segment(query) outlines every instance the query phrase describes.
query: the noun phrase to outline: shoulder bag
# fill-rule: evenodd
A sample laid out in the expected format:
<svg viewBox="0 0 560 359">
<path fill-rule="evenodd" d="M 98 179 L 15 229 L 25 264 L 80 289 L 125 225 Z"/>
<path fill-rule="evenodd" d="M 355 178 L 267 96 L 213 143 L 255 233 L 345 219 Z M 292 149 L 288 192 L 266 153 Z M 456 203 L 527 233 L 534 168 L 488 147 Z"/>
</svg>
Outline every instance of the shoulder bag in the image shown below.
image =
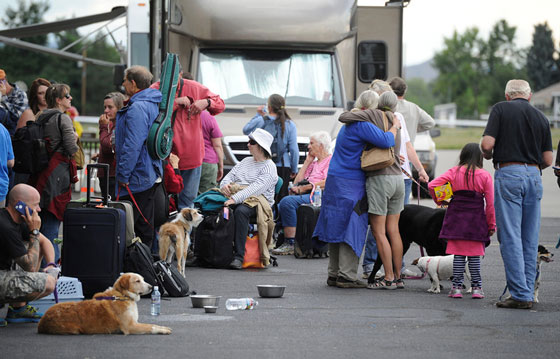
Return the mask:
<svg viewBox="0 0 560 359">
<path fill-rule="evenodd" d="M 391 166 L 395 162 L 394 151 L 394 147 L 386 148 L 371 147 L 371 149 L 369 145 L 364 148 L 361 157 L 361 166 L 362 170 L 367 171 L 373 171 L 382 169 Z M 388 132 L 388 121 L 385 112 L 383 112 L 383 118 L 384 132 Z"/>
</svg>

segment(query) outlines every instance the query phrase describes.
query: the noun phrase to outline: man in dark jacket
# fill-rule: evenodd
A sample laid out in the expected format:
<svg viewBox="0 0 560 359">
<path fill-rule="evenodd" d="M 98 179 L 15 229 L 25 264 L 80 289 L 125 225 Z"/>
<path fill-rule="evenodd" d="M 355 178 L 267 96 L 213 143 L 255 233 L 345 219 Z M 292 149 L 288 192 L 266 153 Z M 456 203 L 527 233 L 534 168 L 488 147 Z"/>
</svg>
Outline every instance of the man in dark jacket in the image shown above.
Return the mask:
<svg viewBox="0 0 560 359">
<path fill-rule="evenodd" d="M 158 106 L 162 99 L 161 91 L 150 88 L 153 76 L 147 69 L 141 66 L 134 66 L 126 70 L 123 85 L 127 94 L 130 98 L 125 102 L 125 106 L 117 114 L 115 143 L 116 163 L 117 196 L 127 200 L 132 200 L 129 195 L 129 189 L 132 194 L 137 205 L 134 205 L 135 232 L 142 240 L 150 248 L 154 235 L 154 196 L 157 183 L 161 182 L 163 175 L 161 160 L 154 159 L 149 155 L 146 143 L 150 128 L 159 114 Z"/>
</svg>

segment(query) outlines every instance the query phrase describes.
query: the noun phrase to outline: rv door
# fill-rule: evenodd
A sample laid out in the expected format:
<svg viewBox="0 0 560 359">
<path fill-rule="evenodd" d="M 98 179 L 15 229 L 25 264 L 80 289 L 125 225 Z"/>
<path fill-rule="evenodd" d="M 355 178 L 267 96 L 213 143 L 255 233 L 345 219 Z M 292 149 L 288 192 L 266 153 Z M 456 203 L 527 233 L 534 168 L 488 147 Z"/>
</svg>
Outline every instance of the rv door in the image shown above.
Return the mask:
<svg viewBox="0 0 560 359">
<path fill-rule="evenodd" d="M 357 35 L 356 40 L 356 66 L 355 77 L 354 100 L 358 97 L 360 93 L 367 89 L 368 85 L 375 79 L 387 80 L 389 78 L 396 76 L 401 76 L 402 68 L 402 12 L 403 8 L 400 6 L 378 7 L 358 6 L 356 16 Z"/>
</svg>

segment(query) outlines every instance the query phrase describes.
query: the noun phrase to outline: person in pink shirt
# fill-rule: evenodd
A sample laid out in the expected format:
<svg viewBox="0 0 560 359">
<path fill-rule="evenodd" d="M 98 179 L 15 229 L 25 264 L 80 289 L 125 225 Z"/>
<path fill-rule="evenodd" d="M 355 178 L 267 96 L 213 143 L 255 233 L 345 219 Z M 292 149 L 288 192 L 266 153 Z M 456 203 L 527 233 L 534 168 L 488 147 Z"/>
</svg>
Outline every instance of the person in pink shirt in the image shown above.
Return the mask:
<svg viewBox="0 0 560 359">
<path fill-rule="evenodd" d="M 294 247 L 297 219 L 296 210 L 302 204 L 311 203 L 311 194 L 315 186 L 324 188 L 330 162 L 331 158 L 331 138 L 327 131 L 321 131 L 311 134 L 308 148 L 309 152 L 303 165 L 294 179 L 295 186 L 290 189 L 290 195 L 283 198 L 278 204 L 278 208 L 281 222 L 284 227 L 284 232 L 285 240 L 282 246 L 272 251 L 272 254 L 281 255 L 289 255 L 294 253 Z"/>
<path fill-rule="evenodd" d="M 193 207 L 193 200 L 197 196 L 204 153 L 204 144 L 200 114 L 205 110 L 214 115 L 221 113 L 226 107 L 220 96 L 211 92 L 208 88 L 197 82 L 189 79 L 181 78 L 178 84 L 176 97 L 173 106 L 175 121 L 173 127 L 174 134 L 173 139 L 172 152 L 179 157 L 179 169 L 183 178 L 184 188 L 179 195 L 178 209 Z M 159 90 L 160 81 L 149 86 Z"/>
<path fill-rule="evenodd" d="M 201 171 L 200 184 L 199 182 L 198 194 L 205 192 L 212 188 L 218 187 L 218 183 L 223 176 L 223 162 L 224 154 L 222 144 L 222 139 L 223 135 L 214 116 L 210 115 L 207 111 L 203 111 L 200 116 L 202 123 L 202 129 L 204 141 L 204 149 L 205 151 Z"/>
<path fill-rule="evenodd" d="M 430 192 L 436 203 L 443 204 L 435 198 L 434 188 L 444 185 L 449 182 L 452 188 L 453 196 L 448 207 L 439 237 L 448 241 L 446 253 L 454 255 L 453 270 L 453 286 L 449 294 L 450 298 L 462 298 L 463 275 L 467 258 L 471 276 L 472 298 L 477 299 L 484 298 L 480 268 L 480 256 L 484 255 L 486 246 L 490 243 L 490 238 L 496 230 L 496 220 L 494 208 L 494 191 L 492 178 L 489 172 L 483 169 L 483 158 L 479 145 L 475 143 L 467 143 L 460 153 L 459 164 L 430 182 L 428 186 Z"/>
</svg>

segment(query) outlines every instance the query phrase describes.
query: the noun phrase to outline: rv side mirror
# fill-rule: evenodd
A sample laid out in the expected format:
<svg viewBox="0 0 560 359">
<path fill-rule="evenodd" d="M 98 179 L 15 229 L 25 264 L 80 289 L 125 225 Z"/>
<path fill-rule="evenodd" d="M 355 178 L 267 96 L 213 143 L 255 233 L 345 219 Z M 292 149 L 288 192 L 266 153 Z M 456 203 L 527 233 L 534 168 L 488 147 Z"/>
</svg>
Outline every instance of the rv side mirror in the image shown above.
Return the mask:
<svg viewBox="0 0 560 359">
<path fill-rule="evenodd" d="M 437 137 L 441 135 L 441 133 L 440 129 L 433 128 L 429 130 L 430 135 L 433 139 L 433 137 Z"/>
<path fill-rule="evenodd" d="M 346 109 L 349 111 L 353 109 L 354 107 L 355 101 L 348 101 L 347 104 Z"/>
<path fill-rule="evenodd" d="M 124 72 L 126 68 L 126 64 L 118 64 L 120 65 L 115 65 L 113 68 L 113 83 L 117 88 L 121 87 L 124 80 Z"/>
</svg>

